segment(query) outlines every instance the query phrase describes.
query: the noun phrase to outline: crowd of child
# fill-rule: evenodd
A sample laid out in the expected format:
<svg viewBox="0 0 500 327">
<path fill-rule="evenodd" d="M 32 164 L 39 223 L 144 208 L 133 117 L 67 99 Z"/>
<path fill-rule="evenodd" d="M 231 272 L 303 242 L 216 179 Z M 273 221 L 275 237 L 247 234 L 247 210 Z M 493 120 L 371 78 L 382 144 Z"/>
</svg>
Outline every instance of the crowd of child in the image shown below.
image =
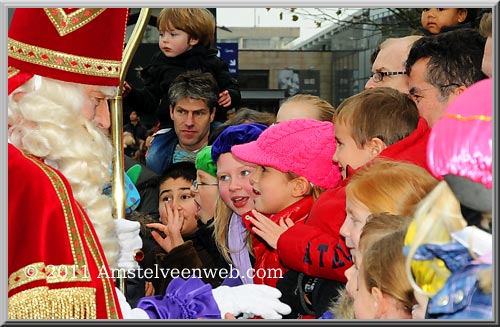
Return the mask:
<svg viewBox="0 0 500 327">
<path fill-rule="evenodd" d="M 363 91 L 346 99 L 336 108 L 318 96 L 298 94 L 283 101 L 276 115 L 260 115 L 248 109 L 224 123 L 217 123 L 228 108 L 238 107 L 241 96 L 237 81 L 229 75 L 227 67 L 213 51 L 215 23 L 209 10 L 197 8 L 169 8 L 161 11 L 158 21 L 160 51 L 141 73 L 146 88 L 139 90 L 125 83 L 123 97 L 139 112 L 157 111 L 159 124 L 150 144 L 144 165 L 154 170 L 156 215 L 138 210 L 128 219 L 141 221 L 144 257 L 139 266 L 159 273 L 144 279 L 136 299 L 150 316 L 175 317 L 156 308 L 155 301 L 183 291 L 175 270 L 185 279 L 197 277 L 214 288 L 213 295 L 223 316 L 236 298 L 225 298 L 225 291 L 234 287 L 261 284 L 276 288 L 281 301 L 290 307 L 268 313 L 265 317 L 299 319 L 492 319 L 492 157 L 492 111 L 493 100 L 491 42 L 491 14 L 484 15 L 480 33 L 467 25 L 471 10 L 464 8 L 423 8 L 422 25 L 426 35 L 399 42 L 396 38 L 380 46 L 372 63 L 373 73 Z M 470 60 L 451 57 L 446 67 L 442 67 L 441 57 L 451 56 L 443 43 L 474 39 L 464 53 Z M 263 318 L 250 312 L 229 309 L 226 318 Z M 199 296 L 189 311 L 202 311 L 203 299 Z M 470 76 L 447 70 L 449 66 L 471 71 Z M 397 65 L 390 73 L 383 61 L 389 60 Z M 146 143 L 147 131 L 141 128 L 141 144 Z M 388 56 L 389 46 L 400 49 Z M 171 146 L 168 155 L 163 148 L 168 142 Z M 139 125 L 135 123 L 128 127 L 135 132 Z"/>
<path fill-rule="evenodd" d="M 228 286 L 249 283 L 272 285 L 282 292 L 281 300 L 293 310 L 283 318 L 391 319 L 468 317 L 491 318 L 486 312 L 491 306 L 491 293 L 478 286 L 468 292 L 479 302 L 453 308 L 452 313 L 439 311 L 435 293 L 457 291 L 442 288 L 453 273 L 467 268 L 470 275 L 482 271 L 473 280 L 480 284 L 491 268 L 483 261 L 478 267 L 472 257 L 466 258 L 459 267 L 449 267 L 442 249 L 433 260 L 440 261 L 439 270 L 432 265 L 421 263 L 423 248 L 444 240 L 456 247 L 467 248 L 467 244 L 457 245 L 452 233 L 474 224 L 491 233 L 491 184 L 475 180 L 477 175 L 491 175 L 491 165 L 484 165 L 491 157 L 491 114 L 492 90 L 475 85 L 487 76 L 478 77 L 466 84 L 448 78 L 447 85 L 439 85 L 438 90 L 456 85 L 458 91 L 442 107 L 441 116 L 429 116 L 417 97 L 415 85 L 425 72 L 418 71 L 418 78 L 412 78 L 421 58 L 435 64 L 433 58 L 443 54 L 426 50 L 431 43 L 445 42 L 446 33 L 456 33 L 452 37 L 465 39 L 476 32 L 470 29 L 471 10 L 464 8 L 423 8 L 422 13 L 422 29 L 426 35 L 386 40 L 372 57 L 374 74 L 366 83 L 366 90 L 345 100 L 336 109 L 318 96 L 298 94 L 285 99 L 274 118 L 246 108 L 214 132 L 214 136 L 196 157 L 197 176 L 186 197 L 197 209 L 198 224 L 206 229 L 205 249 L 216 249 L 212 253 L 220 258 L 216 270 L 231 266 L 231 274 L 221 283 Z M 443 183 L 443 177 L 455 192 L 455 206 L 444 207 L 441 218 L 430 214 L 442 195 L 432 196 Z M 474 56 L 474 68 L 491 76 L 491 56 L 485 48 L 480 61 Z M 189 224 L 188 213 L 165 204 L 160 193 L 160 213 L 168 207 L 169 216 Z M 442 238 L 425 237 L 431 230 L 416 230 L 415 222 L 424 219 Z M 481 33 L 491 41 L 491 13 L 483 19 Z M 430 275 L 442 276 L 439 283 L 433 280 L 433 292 L 426 291 L 423 278 Z M 168 230 L 166 239 L 153 233 L 160 244 L 179 234 Z M 383 74 L 388 64 L 405 74 Z M 460 162 L 464 150 L 478 162 Z M 467 106 L 471 96 L 483 94 L 475 106 Z M 187 246 L 181 235 L 173 248 Z M 151 226 L 161 231 L 171 229 L 158 223 Z M 471 218 L 475 214 L 482 216 L 479 224 Z M 445 219 L 461 221 L 452 227 Z M 171 247 L 162 246 L 165 252 L 175 252 Z M 421 212 L 427 201 L 430 212 Z M 473 126 L 478 119 L 482 124 L 480 129 Z M 477 209 L 474 203 L 489 203 Z M 445 136 L 453 131 L 459 138 Z M 474 234 L 484 243 L 483 234 Z M 169 177 L 170 167 L 162 174 Z M 476 159 L 478 147 L 482 157 Z M 413 71 L 409 78 L 404 71 Z M 166 226 L 174 224 L 171 217 Z M 484 145 L 471 144 L 480 140 Z"/>
</svg>

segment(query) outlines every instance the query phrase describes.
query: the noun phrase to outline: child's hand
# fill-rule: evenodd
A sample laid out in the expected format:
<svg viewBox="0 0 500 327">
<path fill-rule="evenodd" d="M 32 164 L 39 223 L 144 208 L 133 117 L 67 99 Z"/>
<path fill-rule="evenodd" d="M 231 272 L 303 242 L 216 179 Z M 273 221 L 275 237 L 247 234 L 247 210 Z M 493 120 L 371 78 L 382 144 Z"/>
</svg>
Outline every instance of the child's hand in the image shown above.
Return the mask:
<svg viewBox="0 0 500 327">
<path fill-rule="evenodd" d="M 132 88 L 125 80 L 124 83 L 122 91 L 122 97 L 126 97 L 130 92 L 132 89 Z"/>
<path fill-rule="evenodd" d="M 230 91 L 225 90 L 219 94 L 219 98 L 218 102 L 220 106 L 225 107 L 227 107 L 231 105 L 231 98 L 229 92 Z"/>
<path fill-rule="evenodd" d="M 146 280 L 145 285 L 145 296 L 153 296 L 155 291 L 154 288 L 153 284 L 151 282 L 147 282 Z"/>
<path fill-rule="evenodd" d="M 182 238 L 181 234 L 181 230 L 183 226 L 184 220 L 183 210 L 176 207 L 168 202 L 164 202 L 165 207 L 167 215 L 166 220 L 167 230 L 170 236 L 178 238 Z"/>
<path fill-rule="evenodd" d="M 279 222 L 279 225 L 275 223 L 271 220 L 265 216 L 253 209 L 252 212 L 256 218 L 248 217 L 248 218 L 253 225 L 252 229 L 254 232 L 268 243 L 268 245 L 274 249 L 278 248 L 277 247 L 277 242 L 282 233 L 283 233 L 289 228 L 294 225 L 293 221 L 289 218 L 286 219 L 286 223 L 282 218 Z"/>
<path fill-rule="evenodd" d="M 162 223 L 153 223 L 145 225 L 149 228 L 153 228 L 163 232 L 166 236 L 164 239 L 158 232 L 154 231 L 151 233 L 156 242 L 168 253 L 174 248 L 184 243 L 184 241 L 181 234 L 181 230 L 184 222 L 184 216 L 182 211 L 176 208 L 172 208 L 168 202 L 165 202 L 164 204 L 166 211 L 166 220 L 164 216 L 160 218 Z"/>
</svg>

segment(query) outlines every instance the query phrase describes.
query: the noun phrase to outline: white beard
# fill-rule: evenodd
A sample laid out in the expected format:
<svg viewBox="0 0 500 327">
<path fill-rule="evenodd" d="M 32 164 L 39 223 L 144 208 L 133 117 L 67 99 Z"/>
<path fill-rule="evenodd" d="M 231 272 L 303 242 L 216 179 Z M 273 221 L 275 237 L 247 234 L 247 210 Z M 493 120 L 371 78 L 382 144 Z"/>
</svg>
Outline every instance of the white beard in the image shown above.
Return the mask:
<svg viewBox="0 0 500 327">
<path fill-rule="evenodd" d="M 80 114 L 83 98 L 83 89 L 81 85 L 56 81 L 42 77 L 42 82 L 39 89 L 29 92 L 17 103 L 9 96 L 9 141 L 21 150 L 44 159 L 46 163 L 59 170 L 68 180 L 72 188 L 75 198 L 83 207 L 92 222 L 106 256 L 110 268 L 116 267 L 116 262 L 119 250 L 115 229 L 115 222 L 112 216 L 112 200 L 107 196 L 102 194 L 103 186 L 111 180 L 110 168 L 113 152 L 111 141 L 94 123 L 89 121 Z M 31 81 L 24 85 L 29 87 Z"/>
</svg>

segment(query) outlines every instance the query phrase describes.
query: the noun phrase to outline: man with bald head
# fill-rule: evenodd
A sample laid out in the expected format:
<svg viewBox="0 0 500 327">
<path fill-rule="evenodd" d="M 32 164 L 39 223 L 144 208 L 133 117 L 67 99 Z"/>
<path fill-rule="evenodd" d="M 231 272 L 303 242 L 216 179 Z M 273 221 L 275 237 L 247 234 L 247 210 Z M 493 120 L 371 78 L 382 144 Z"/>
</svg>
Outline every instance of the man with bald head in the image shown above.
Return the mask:
<svg viewBox="0 0 500 327">
<path fill-rule="evenodd" d="M 404 93 L 409 93 L 408 82 L 408 77 L 406 74 L 405 63 L 409 52 L 413 43 L 422 36 L 411 35 L 409 36 L 398 38 L 391 38 L 387 39 L 380 44 L 375 58 L 372 64 L 372 75 L 368 80 L 364 88 L 367 89 L 378 87 L 390 87 L 398 90 Z"/>
</svg>

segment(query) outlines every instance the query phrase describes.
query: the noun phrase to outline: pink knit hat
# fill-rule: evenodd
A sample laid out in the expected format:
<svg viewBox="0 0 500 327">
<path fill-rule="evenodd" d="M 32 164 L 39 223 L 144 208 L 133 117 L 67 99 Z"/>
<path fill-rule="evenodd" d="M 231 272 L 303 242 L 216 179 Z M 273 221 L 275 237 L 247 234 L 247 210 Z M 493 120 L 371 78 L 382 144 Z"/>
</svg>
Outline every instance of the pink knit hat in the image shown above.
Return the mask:
<svg viewBox="0 0 500 327">
<path fill-rule="evenodd" d="M 331 188 L 337 186 L 341 179 L 341 173 L 339 168 L 332 160 L 336 147 L 333 123 L 309 119 L 294 119 L 274 125 L 265 130 L 255 141 L 240 145 L 235 145 L 230 149 L 233 155 L 244 161 L 264 166 L 270 166 L 282 172 L 292 172 L 307 179 L 315 185 L 325 188 Z"/>
</svg>

